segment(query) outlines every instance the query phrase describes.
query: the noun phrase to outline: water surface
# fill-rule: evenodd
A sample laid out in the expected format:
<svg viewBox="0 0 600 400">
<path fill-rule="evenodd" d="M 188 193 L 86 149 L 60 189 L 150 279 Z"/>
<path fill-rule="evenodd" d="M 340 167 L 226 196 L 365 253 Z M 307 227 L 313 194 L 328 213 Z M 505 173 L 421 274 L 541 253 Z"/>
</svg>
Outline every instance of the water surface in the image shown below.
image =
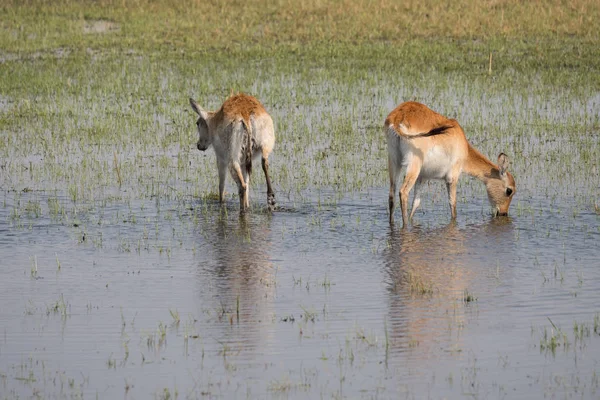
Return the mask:
<svg viewBox="0 0 600 400">
<path fill-rule="evenodd" d="M 387 187 L 342 196 L 320 191 L 305 193 L 301 204 L 279 197 L 279 210 L 271 215 L 262 209 L 262 192 L 253 191 L 253 212 L 240 219 L 234 198 L 222 209 L 212 200 L 189 199 L 184 205 L 174 202 L 91 205 L 68 222 L 46 217 L 46 196 L 30 192 L 18 195 L 19 201 L 35 198 L 43 206 L 40 215 L 11 216 L 13 193 L 4 193 L 5 205 L 0 210 L 2 332 L 0 386 L 5 397 L 58 397 L 145 398 L 153 396 L 270 398 L 275 397 L 423 398 L 458 397 L 493 398 L 595 398 L 598 394 L 600 336 L 593 326 L 600 309 L 599 214 L 583 210 L 574 216 L 568 203 L 539 197 L 520 198 L 522 212 L 515 207 L 510 218 L 492 219 L 487 213 L 483 197 L 459 203 L 459 220 L 451 224 L 441 185 L 432 184 L 414 226 L 406 230 L 387 224 Z M 548 346 L 551 335 L 558 337 L 556 346 Z M 574 323 L 583 326 L 581 335 L 574 331 Z"/>
</svg>

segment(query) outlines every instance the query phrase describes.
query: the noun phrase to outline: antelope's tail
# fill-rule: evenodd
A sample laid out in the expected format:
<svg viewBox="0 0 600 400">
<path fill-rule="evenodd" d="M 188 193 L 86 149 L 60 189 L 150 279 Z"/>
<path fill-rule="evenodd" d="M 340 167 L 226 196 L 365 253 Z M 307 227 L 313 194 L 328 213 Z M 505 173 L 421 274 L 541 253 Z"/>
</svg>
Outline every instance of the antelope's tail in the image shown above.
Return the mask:
<svg viewBox="0 0 600 400">
<path fill-rule="evenodd" d="M 415 132 L 410 130 L 406 127 L 404 123 L 401 123 L 396 126 L 391 125 L 387 125 L 388 129 L 392 129 L 395 133 L 407 139 L 412 139 L 416 138 L 429 137 L 439 135 L 446 133 L 449 129 L 454 128 L 454 124 L 450 124 L 442 125 L 425 132 Z"/>
<path fill-rule="evenodd" d="M 252 133 L 253 125 L 251 120 L 247 122 L 243 119 L 243 124 L 245 128 L 246 134 L 245 157 L 246 158 L 245 162 L 245 166 L 247 174 L 251 176 L 252 168 L 252 157 L 253 153 L 252 148 Z"/>
<path fill-rule="evenodd" d="M 426 137 L 438 135 L 443 134 L 449 129 L 454 127 L 453 125 L 449 124 L 448 125 L 444 125 L 433 129 L 428 132 L 424 132 L 413 136 L 415 137 Z"/>
</svg>

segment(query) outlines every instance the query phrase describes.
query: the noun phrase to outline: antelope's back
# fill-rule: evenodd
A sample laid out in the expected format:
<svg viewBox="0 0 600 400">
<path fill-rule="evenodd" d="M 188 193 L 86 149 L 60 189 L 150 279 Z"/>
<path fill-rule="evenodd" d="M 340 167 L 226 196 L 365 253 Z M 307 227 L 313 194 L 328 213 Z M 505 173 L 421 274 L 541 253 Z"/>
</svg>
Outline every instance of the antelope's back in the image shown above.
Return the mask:
<svg viewBox="0 0 600 400">
<path fill-rule="evenodd" d="M 250 95 L 239 93 L 228 98 L 223 104 L 218 113 L 226 124 L 238 121 L 243 121 L 247 127 L 251 127 L 251 132 L 255 150 L 259 149 L 268 154 L 272 151 L 275 142 L 274 127 L 272 119 L 258 99 Z"/>
<path fill-rule="evenodd" d="M 384 124 L 386 129 L 392 128 L 399 135 L 398 128 L 401 124 L 405 127 L 405 131 L 409 136 L 412 134 L 420 134 L 431 131 L 441 126 L 447 125 L 451 121 L 444 116 L 430 109 L 423 104 L 417 102 L 410 101 L 401 104 L 392 111 L 387 117 Z"/>
<path fill-rule="evenodd" d="M 226 120 L 230 121 L 242 119 L 247 123 L 250 123 L 250 117 L 253 115 L 257 117 L 268 114 L 262 104 L 255 97 L 241 93 L 229 97 L 223 104 L 220 110 Z"/>
</svg>

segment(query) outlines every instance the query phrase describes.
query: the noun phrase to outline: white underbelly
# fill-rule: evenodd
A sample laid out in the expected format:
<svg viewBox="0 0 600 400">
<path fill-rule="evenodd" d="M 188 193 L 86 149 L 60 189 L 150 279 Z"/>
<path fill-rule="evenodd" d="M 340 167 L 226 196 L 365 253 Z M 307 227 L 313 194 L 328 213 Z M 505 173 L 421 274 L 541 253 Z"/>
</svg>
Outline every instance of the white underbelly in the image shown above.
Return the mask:
<svg viewBox="0 0 600 400">
<path fill-rule="evenodd" d="M 456 162 L 455 157 L 448 153 L 440 146 L 433 146 L 425 155 L 421 170 L 420 177 L 425 180 L 434 179 L 447 179 L 449 176 Z"/>
<path fill-rule="evenodd" d="M 408 167 L 413 161 L 413 157 L 423 157 L 423 161 L 419 177 L 424 180 L 439 179 L 449 180 L 456 169 L 453 167 L 460 161 L 459 156 L 456 152 L 449 151 L 441 146 L 434 146 L 430 148 L 424 156 L 420 155 L 420 150 L 413 146 L 410 139 L 405 139 L 390 131 L 388 134 L 388 146 L 389 156 L 394 165 L 401 167 Z"/>
</svg>

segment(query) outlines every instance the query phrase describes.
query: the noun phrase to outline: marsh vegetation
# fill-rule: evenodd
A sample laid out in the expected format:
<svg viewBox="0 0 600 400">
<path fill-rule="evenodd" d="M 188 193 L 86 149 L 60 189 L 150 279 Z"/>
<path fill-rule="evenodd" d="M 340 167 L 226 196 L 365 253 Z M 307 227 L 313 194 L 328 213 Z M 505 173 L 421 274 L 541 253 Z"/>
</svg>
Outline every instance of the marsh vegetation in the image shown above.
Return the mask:
<svg viewBox="0 0 600 400">
<path fill-rule="evenodd" d="M 594 1 L 553 2 L 476 2 L 465 0 L 442 6 L 438 2 L 344 1 L 273 2 L 135 1 L 2 1 L 0 12 L 0 397 L 200 398 L 205 397 L 356 397 L 597 398 L 599 391 L 600 318 L 600 6 Z M 491 219 L 484 186 L 465 177 L 458 182 L 458 220 L 451 224 L 444 186 L 433 181 L 422 192 L 422 209 L 410 230 L 389 227 L 387 209 L 387 158 L 383 119 L 397 104 L 411 98 L 459 121 L 471 143 L 489 157 L 506 152 L 518 187 L 508 218 Z M 232 91 L 250 92 L 261 101 L 275 122 L 276 146 L 270 158 L 270 172 L 279 205 L 274 214 L 265 209 L 265 183 L 256 170 L 251 181 L 250 212 L 240 219 L 237 191 L 231 181 L 226 187 L 226 205 L 220 207 L 214 154 L 196 150 L 195 116 L 187 103 L 191 96 L 210 109 L 217 109 Z"/>
</svg>

